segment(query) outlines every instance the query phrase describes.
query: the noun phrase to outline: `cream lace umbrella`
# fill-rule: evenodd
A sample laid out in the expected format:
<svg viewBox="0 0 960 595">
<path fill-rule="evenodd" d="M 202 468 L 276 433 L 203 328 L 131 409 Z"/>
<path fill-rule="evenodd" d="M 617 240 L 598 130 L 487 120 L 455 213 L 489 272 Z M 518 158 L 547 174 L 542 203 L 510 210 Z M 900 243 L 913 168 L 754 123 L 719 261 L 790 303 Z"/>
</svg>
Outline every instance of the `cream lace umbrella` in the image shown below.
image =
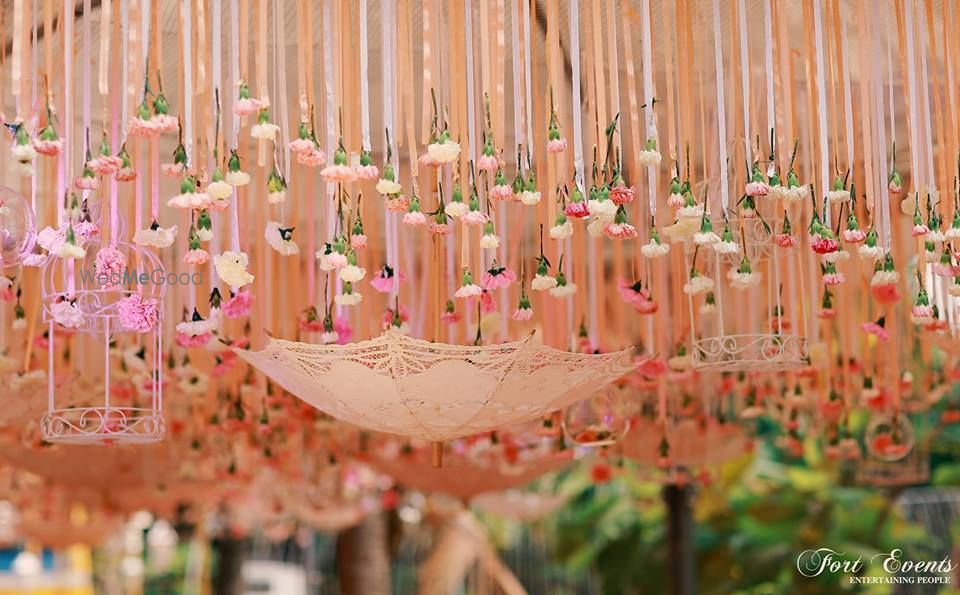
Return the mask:
<svg viewBox="0 0 960 595">
<path fill-rule="evenodd" d="M 537 343 L 530 339 L 487 346 L 469 346 L 435 343 L 412 338 L 391 330 L 372 340 L 344 345 L 319 345 L 273 339 L 262 352 L 236 350 L 237 354 L 296 396 L 339 419 L 371 430 L 440 442 L 531 420 L 576 401 L 632 370 L 631 349 L 602 355 L 586 355 L 561 351 Z"/>
</svg>

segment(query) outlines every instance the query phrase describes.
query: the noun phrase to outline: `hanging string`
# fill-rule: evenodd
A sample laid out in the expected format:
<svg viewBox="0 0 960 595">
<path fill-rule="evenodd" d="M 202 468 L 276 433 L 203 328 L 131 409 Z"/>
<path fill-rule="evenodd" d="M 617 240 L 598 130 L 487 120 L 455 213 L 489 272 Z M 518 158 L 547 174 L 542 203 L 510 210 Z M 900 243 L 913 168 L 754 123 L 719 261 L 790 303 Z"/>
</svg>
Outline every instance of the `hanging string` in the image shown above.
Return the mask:
<svg viewBox="0 0 960 595">
<path fill-rule="evenodd" d="M 713 0 L 713 12 L 714 38 L 717 90 L 719 155 L 720 173 L 721 206 L 723 214 L 727 212 L 729 205 L 726 117 L 726 110 L 724 93 L 723 57 L 721 35 L 721 22 L 719 0 Z"/>
<path fill-rule="evenodd" d="M 383 57 L 382 68 L 382 79 L 386 88 L 383 93 L 385 134 L 384 139 L 385 152 L 390 155 L 390 161 L 399 182 L 399 177 L 397 153 L 392 144 L 391 132 L 396 138 L 396 130 L 394 126 L 394 100 L 395 88 L 393 71 L 396 58 L 396 48 L 391 31 L 395 22 L 392 18 L 395 0 L 382 0 L 381 5 L 381 32 Z M 386 264 L 397 274 L 397 264 L 396 254 L 397 215 L 391 211 L 387 211 L 385 220 L 386 236 Z M 395 278 L 390 294 L 390 300 L 396 299 L 398 283 Z"/>
</svg>

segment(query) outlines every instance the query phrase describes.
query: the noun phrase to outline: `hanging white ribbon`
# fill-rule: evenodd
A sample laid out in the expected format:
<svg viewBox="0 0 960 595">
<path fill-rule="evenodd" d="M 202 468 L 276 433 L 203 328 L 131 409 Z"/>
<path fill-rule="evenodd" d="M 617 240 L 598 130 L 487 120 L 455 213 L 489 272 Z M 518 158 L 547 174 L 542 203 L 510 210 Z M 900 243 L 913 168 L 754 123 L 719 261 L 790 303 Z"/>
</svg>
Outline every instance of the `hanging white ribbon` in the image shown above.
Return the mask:
<svg viewBox="0 0 960 595">
<path fill-rule="evenodd" d="M 521 92 L 521 83 L 519 75 L 522 61 L 520 43 L 520 30 L 521 26 L 518 3 L 514 2 L 512 6 L 511 25 L 512 59 L 513 77 L 512 75 L 514 110 L 513 108 L 514 122 L 514 145 L 523 144 L 526 149 L 530 149 L 523 140 L 524 133 L 523 120 L 525 115 L 523 112 L 524 98 Z M 520 168 L 522 162 L 518 162 L 516 167 Z M 517 158 L 522 159 L 522 155 Z"/>
<path fill-rule="evenodd" d="M 100 49 L 98 77 L 98 91 L 101 96 L 105 96 L 109 93 L 108 75 L 111 52 L 109 51 L 112 35 L 112 27 L 111 23 L 112 15 L 112 0 L 102 0 L 100 8 L 101 16 L 100 39 Z M 84 19 L 88 18 L 86 14 Z"/>
<path fill-rule="evenodd" d="M 368 53 L 368 39 L 367 37 L 368 23 L 367 0 L 360 0 L 359 8 L 360 14 L 360 77 L 362 146 L 363 150 L 370 151 L 371 147 L 369 114 Z"/>
<path fill-rule="evenodd" d="M 925 137 L 921 144 L 926 161 L 928 179 L 926 190 L 936 187 L 936 180 L 934 174 L 933 153 L 932 155 L 933 142 L 930 109 L 927 45 L 921 39 L 919 48 L 920 54 L 920 68 L 921 83 L 919 87 L 922 97 L 921 103 L 923 114 Z M 926 18 L 925 10 L 919 10 L 919 32 L 927 31 Z"/>
<path fill-rule="evenodd" d="M 23 4 L 24 0 L 14 0 L 12 31 L 11 30 L 12 42 L 11 79 L 11 91 L 16 100 L 17 108 L 17 116 L 22 118 L 21 109 L 22 107 L 20 93 L 21 95 L 20 83 L 23 71 L 23 41 L 22 37 L 24 20 L 24 8 Z"/>
<path fill-rule="evenodd" d="M 580 46 L 579 17 L 579 0 L 569 0 L 570 41 L 571 47 L 570 51 L 572 71 L 572 100 L 571 113 L 573 124 L 573 138 L 575 181 L 579 190 L 584 193 L 584 169 L 582 127 L 582 117 Z"/>
<path fill-rule="evenodd" d="M 83 135 L 85 140 L 89 132 L 91 121 L 91 46 L 91 20 L 89 17 L 92 13 L 92 4 L 91 0 L 84 0 L 84 17 L 83 21 L 81 58 L 82 62 L 82 119 Z M 90 190 L 83 190 L 81 196 L 85 199 L 90 195 Z"/>
<path fill-rule="evenodd" d="M 889 121 L 891 138 L 896 139 L 895 112 L 894 90 L 893 79 L 893 64 L 891 46 L 892 46 L 893 32 L 888 29 L 886 37 L 887 41 L 886 45 L 887 59 L 888 94 L 889 106 Z M 951 80 L 949 88 L 954 88 Z M 948 72 L 952 73 L 948 68 Z"/>
<path fill-rule="evenodd" d="M 336 140 L 336 107 L 334 95 L 333 81 L 335 77 L 332 42 L 333 34 L 332 24 L 333 16 L 331 2 L 325 2 L 323 6 L 323 53 L 324 73 L 323 82 L 324 90 L 327 139 L 327 154 L 332 158 L 337 147 Z M 333 203 L 334 184 L 329 182 L 325 184 L 328 199 L 329 213 L 327 224 L 328 237 L 332 238 L 335 232 L 336 218 L 335 207 Z"/>
<path fill-rule="evenodd" d="M 120 136 L 125 142 L 129 109 L 129 95 L 128 80 L 129 62 L 125 59 L 121 58 L 122 65 L 121 72 L 121 83 L 120 87 L 122 91 L 121 106 Z M 129 3 L 123 0 L 120 4 L 121 24 L 120 28 L 121 42 L 121 57 L 129 57 Z"/>
<path fill-rule="evenodd" d="M 56 202 L 57 208 L 57 216 L 56 225 L 59 226 L 63 222 L 64 210 L 63 201 L 70 172 L 70 167 L 72 152 L 72 133 L 73 111 L 72 107 L 73 93 L 73 48 L 71 44 L 63 44 L 64 73 L 63 94 L 63 105 L 64 145 L 63 152 L 58 165 L 58 177 Z M 73 13 L 75 3 L 71 0 L 64 0 L 63 9 L 63 30 L 65 39 L 73 39 L 74 20 Z"/>
<path fill-rule="evenodd" d="M 474 56 L 473 47 L 472 14 L 473 9 L 472 0 L 466 0 L 465 5 L 465 35 L 467 82 L 466 86 L 467 98 L 468 133 L 468 141 L 470 160 L 476 164 L 476 121 L 474 87 Z"/>
<path fill-rule="evenodd" d="M 843 70 L 843 80 L 845 123 L 846 149 L 847 157 L 847 166 L 852 168 L 855 162 L 854 143 L 854 132 L 850 68 L 851 61 L 848 57 L 848 51 L 846 21 L 845 14 L 841 10 L 841 43 L 842 53 L 846 60 Z M 879 78 L 878 85 L 882 85 Z"/>
<path fill-rule="evenodd" d="M 644 141 L 651 138 L 658 138 L 653 102 L 654 98 L 654 77 L 652 61 L 652 36 L 650 22 L 650 0 L 641 0 L 642 51 L 644 96 L 646 129 Z M 651 217 L 655 217 L 657 208 L 657 178 L 658 168 L 652 165 L 647 167 L 648 203 Z"/>
<path fill-rule="evenodd" d="M 826 102 L 826 93 L 823 36 L 822 11 L 821 3 L 817 0 L 814 4 L 814 25 L 815 41 L 817 48 L 816 52 L 818 116 L 818 124 L 820 151 L 821 183 L 820 188 L 822 197 L 826 201 L 826 194 L 830 186 L 828 136 Z M 830 226 L 830 209 L 825 209 L 824 224 Z"/>
<path fill-rule="evenodd" d="M 737 7 L 739 26 L 740 55 L 742 78 L 742 101 L 743 111 L 745 156 L 747 163 L 753 163 L 752 148 L 752 136 L 750 126 L 750 86 L 749 47 L 748 41 L 749 33 L 747 26 L 746 10 L 745 5 L 747 0 L 737 0 Z"/>
<path fill-rule="evenodd" d="M 878 231 L 880 238 L 881 244 L 886 250 L 890 250 L 892 241 L 890 207 L 890 195 L 888 185 L 889 166 L 886 158 L 887 152 L 887 133 L 885 128 L 884 105 L 882 89 L 883 85 L 883 77 L 880 62 L 875 60 L 872 65 L 874 70 L 873 76 L 876 92 L 870 93 L 874 100 L 873 112 L 874 120 L 874 127 L 872 137 L 877 148 L 875 160 L 875 173 L 876 187 L 875 194 L 880 196 L 880 207 L 877 214 L 880 223 Z M 872 17 L 876 25 L 873 29 L 874 55 L 878 55 L 881 51 L 881 44 L 879 30 L 879 16 L 873 13 Z"/>
<path fill-rule="evenodd" d="M 238 2 L 230 2 L 230 43 L 231 81 L 237 84 L 240 80 L 239 51 L 239 9 Z M 239 209 L 238 191 L 234 188 L 231 204 L 231 251 L 240 252 Z M 240 118 L 232 109 L 233 97 L 231 92 L 227 105 L 231 108 L 228 113 L 232 114 L 230 121 L 230 135 L 233 140 L 231 148 L 238 148 L 240 125 Z"/>
<path fill-rule="evenodd" d="M 718 114 L 718 129 L 720 172 L 721 207 L 724 214 L 728 210 L 729 204 L 727 149 L 726 113 L 724 94 L 724 82 L 721 31 L 721 18 L 719 4 L 719 0 L 713 0 L 713 13 L 716 79 Z"/>
<path fill-rule="evenodd" d="M 183 26 L 183 56 L 187 61 L 183 69 L 183 99 L 184 111 L 183 118 L 184 146 L 187 158 L 187 163 L 192 167 L 196 166 L 192 161 L 193 129 L 193 92 L 192 69 L 189 59 L 193 56 L 192 49 L 192 0 L 182 0 L 181 6 Z"/>
<path fill-rule="evenodd" d="M 919 140 L 918 130 L 919 122 L 917 111 L 918 98 L 916 94 L 916 82 L 913 22 L 913 4 L 910 0 L 903 3 L 907 38 L 907 65 L 909 116 L 911 168 L 912 185 L 914 190 L 920 189 L 923 185 L 923 175 L 918 164 Z"/>
<path fill-rule="evenodd" d="M 221 23 L 222 15 L 222 0 L 212 0 L 212 77 L 214 92 L 214 103 L 213 108 L 215 111 L 217 107 L 216 103 L 218 95 L 222 95 L 222 51 L 221 47 L 222 41 L 222 27 Z M 224 97 L 220 97 L 221 103 Z M 216 143 L 217 139 L 212 141 Z"/>
<path fill-rule="evenodd" d="M 291 173 L 291 166 L 289 142 L 289 103 L 286 99 L 288 95 L 286 53 L 284 44 L 274 43 L 276 83 L 273 95 L 278 95 L 281 99 L 278 103 L 278 117 L 280 125 L 280 142 L 282 158 L 282 169 L 285 180 L 289 182 Z M 285 24 L 285 12 L 280 4 L 279 0 L 274 0 L 273 4 L 274 18 L 274 40 L 280 40 L 284 38 Z M 284 207 L 285 202 L 281 202 L 281 221 L 283 221 Z"/>
<path fill-rule="evenodd" d="M 527 147 L 532 147 L 533 140 L 532 123 L 532 93 L 531 72 L 532 68 L 531 49 L 531 44 L 530 9 L 529 2 L 522 2 L 523 8 L 524 44 L 524 76 L 525 98 L 526 102 L 525 107 L 526 139 L 525 143 Z"/>
<path fill-rule="evenodd" d="M 767 135 L 776 128 L 775 96 L 774 87 L 774 77 L 771 4 L 773 0 L 764 0 L 764 43 L 766 78 Z"/>
<path fill-rule="evenodd" d="M 383 60 L 382 65 L 382 78 L 385 88 L 383 93 L 384 113 L 384 151 L 391 151 L 390 164 L 393 166 L 397 182 L 399 182 L 399 168 L 397 151 L 392 150 L 398 132 L 394 128 L 394 114 L 395 76 L 394 69 L 396 48 L 393 32 L 396 22 L 393 16 L 395 0 L 383 0 L 381 4 L 381 27 Z M 397 253 L 398 249 L 397 235 L 398 231 L 397 214 L 387 210 L 385 223 L 386 231 L 386 261 L 388 266 L 396 272 L 398 271 Z M 398 294 L 398 284 L 395 279 L 390 294 L 392 301 Z M 387 129 L 394 135 L 392 139 L 387 139 Z"/>
</svg>

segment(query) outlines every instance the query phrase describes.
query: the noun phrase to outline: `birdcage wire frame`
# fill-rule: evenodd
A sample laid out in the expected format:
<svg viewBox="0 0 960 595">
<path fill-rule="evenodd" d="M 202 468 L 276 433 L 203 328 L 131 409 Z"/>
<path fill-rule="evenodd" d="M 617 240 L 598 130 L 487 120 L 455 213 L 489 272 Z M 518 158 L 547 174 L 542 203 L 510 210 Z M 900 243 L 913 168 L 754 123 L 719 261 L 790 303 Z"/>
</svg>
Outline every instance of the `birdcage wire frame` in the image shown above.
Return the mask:
<svg viewBox="0 0 960 595">
<path fill-rule="evenodd" d="M 806 291 L 799 247 L 793 247 L 781 256 L 776 241 L 776 231 L 783 225 L 783 219 L 771 217 L 768 207 L 759 205 L 757 210 L 767 212 L 768 216 L 730 218 L 723 223 L 729 225 L 734 239 L 742 248 L 737 254 L 721 254 L 707 246 L 694 247 L 693 242 L 687 242 L 684 252 L 686 282 L 690 282 L 692 269 L 698 254 L 707 257 L 703 273 L 713 279 L 713 294 L 716 305 L 712 323 L 697 316 L 695 304 L 698 300 L 697 295 L 687 294 L 692 362 L 695 370 L 713 372 L 749 371 L 770 372 L 792 370 L 806 365 L 808 360 L 807 340 L 804 336 L 788 332 L 784 327 L 785 307 L 781 289 L 785 277 L 796 279 L 801 289 L 795 293 L 798 303 L 791 303 L 792 319 L 800 318 L 800 327 L 806 328 Z M 752 321 L 749 329 L 736 328 L 736 332 L 729 332 L 726 318 L 729 308 L 724 308 L 724 297 L 727 289 L 736 291 L 725 279 L 724 270 L 734 271 L 745 253 L 749 258 L 752 270 L 760 276 L 759 284 L 765 289 L 767 310 L 772 306 L 777 315 L 765 315 L 761 318 L 768 323 L 756 324 L 756 315 L 747 317 Z M 758 285 L 741 290 L 752 305 L 747 311 L 754 312 L 753 304 L 764 303 L 762 297 L 757 297 Z M 714 335 L 703 332 L 712 327 Z M 698 336 L 698 318 L 702 322 Z M 775 317 L 776 324 L 768 324 Z"/>
<path fill-rule="evenodd" d="M 125 242 L 119 242 L 111 246 L 124 254 L 127 267 L 122 273 L 122 283 L 115 285 L 98 283 L 92 267 L 89 274 L 80 274 L 78 269 L 93 263 L 96 254 L 102 246 L 98 240 L 83 243 L 87 254 L 80 260 L 51 257 L 43 268 L 42 293 L 44 297 L 43 320 L 48 326 L 48 379 L 47 412 L 41 417 L 40 428 L 42 437 L 46 442 L 72 444 L 144 444 L 161 441 L 165 434 L 165 422 L 162 411 L 163 401 L 163 308 L 158 304 L 156 325 L 142 335 L 141 345 L 146 348 L 149 379 L 148 406 L 124 406 L 111 401 L 111 342 L 120 334 L 131 333 L 120 324 L 118 303 L 123 296 L 135 292 L 148 299 L 154 298 L 162 305 L 166 277 L 163 265 L 154 252 Z M 55 392 L 57 323 L 50 306 L 61 300 L 71 300 L 83 312 L 83 322 L 74 330 L 92 342 L 102 338 L 104 353 L 103 386 L 103 403 L 91 406 L 58 407 Z M 148 280 L 144 283 L 141 276 L 145 272 Z"/>
</svg>

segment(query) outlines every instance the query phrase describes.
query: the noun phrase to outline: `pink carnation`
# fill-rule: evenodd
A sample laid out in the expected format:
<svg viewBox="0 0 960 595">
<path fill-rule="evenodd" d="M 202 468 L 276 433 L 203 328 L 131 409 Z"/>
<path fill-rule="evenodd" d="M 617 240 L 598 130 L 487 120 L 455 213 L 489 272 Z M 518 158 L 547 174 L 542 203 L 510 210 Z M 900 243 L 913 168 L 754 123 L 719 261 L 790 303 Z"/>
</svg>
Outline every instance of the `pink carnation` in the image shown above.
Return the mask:
<svg viewBox="0 0 960 595">
<path fill-rule="evenodd" d="M 914 237 L 921 237 L 926 235 L 929 233 L 929 229 L 926 225 L 922 224 L 917 224 L 912 227 L 911 234 Z"/>
<path fill-rule="evenodd" d="M 458 322 L 462 319 L 462 315 L 458 312 L 455 311 L 451 312 L 444 311 L 440 317 L 441 322 L 448 324 L 454 324 Z"/>
<path fill-rule="evenodd" d="M 160 135 L 162 131 L 149 120 L 144 120 L 138 117 L 132 117 L 128 122 L 128 127 L 127 131 L 128 135 L 144 138 L 154 138 Z"/>
<path fill-rule="evenodd" d="M 124 254 L 113 246 L 107 246 L 99 250 L 96 256 L 95 263 L 95 274 L 97 278 L 105 277 L 107 282 L 102 284 L 104 289 L 110 289 L 118 286 L 122 278 L 123 271 L 126 265 L 126 259 Z"/>
<path fill-rule="evenodd" d="M 158 300 L 154 298 L 143 299 L 140 294 L 133 294 L 118 301 L 117 305 L 120 323 L 124 328 L 141 333 L 145 333 L 154 329 L 159 320 Z"/>
<path fill-rule="evenodd" d="M 429 153 L 425 153 L 418 158 L 418 165 L 426 167 L 435 167 L 439 166 L 439 162 L 434 159 Z"/>
<path fill-rule="evenodd" d="M 558 139 L 549 140 L 547 144 L 547 149 L 548 153 L 559 153 L 565 151 L 567 147 L 567 143 L 565 139 L 562 138 Z"/>
<path fill-rule="evenodd" d="M 311 151 L 315 149 L 315 143 L 310 139 L 298 138 L 288 143 L 289 150 L 293 153 L 296 154 L 303 152 Z"/>
<path fill-rule="evenodd" d="M 607 223 L 603 228 L 603 234 L 612 239 L 629 239 L 637 237 L 637 231 L 630 223 Z"/>
<path fill-rule="evenodd" d="M 81 221 L 74 225 L 74 232 L 76 236 L 84 239 L 85 240 L 91 240 L 99 237 L 99 226 L 91 221 Z"/>
<path fill-rule="evenodd" d="M 409 200 L 406 196 L 389 197 L 386 201 L 385 206 L 388 211 L 399 213 L 406 213 L 409 207 Z"/>
<path fill-rule="evenodd" d="M 797 240 L 794 236 L 787 234 L 781 234 L 783 233 L 777 235 L 776 240 L 777 245 L 782 248 L 791 248 L 797 246 Z"/>
<path fill-rule="evenodd" d="M 318 167 L 324 165 L 326 162 L 326 154 L 321 150 L 314 148 L 307 151 L 304 151 L 297 153 L 297 162 L 308 167 Z"/>
<path fill-rule="evenodd" d="M 94 177 L 82 176 L 75 179 L 74 184 L 75 188 L 79 190 L 96 190 L 99 186 L 99 181 Z"/>
<path fill-rule="evenodd" d="M 180 124 L 177 118 L 168 114 L 155 114 L 150 118 L 151 123 L 160 133 L 177 131 Z"/>
<path fill-rule="evenodd" d="M 471 210 L 461 218 L 461 222 L 466 225 L 475 226 L 483 225 L 487 220 L 487 215 L 479 211 Z"/>
<path fill-rule="evenodd" d="M 625 279 L 621 278 L 618 283 L 618 291 L 624 302 L 632 306 L 641 314 L 650 314 L 655 313 L 658 309 L 658 303 L 652 300 L 650 292 L 646 289 L 639 286 L 639 284 L 630 284 Z"/>
<path fill-rule="evenodd" d="M 746 185 L 745 193 L 749 196 L 765 196 L 768 192 L 768 187 L 765 183 L 761 182 L 751 182 Z"/>
<path fill-rule="evenodd" d="M 482 155 L 477 162 L 477 169 L 484 171 L 488 171 L 492 172 L 497 170 L 500 166 L 498 161 L 496 157 L 492 155 Z"/>
<path fill-rule="evenodd" d="M 494 312 L 496 309 L 496 305 L 491 292 L 489 291 L 482 291 L 480 295 L 480 302 L 481 312 L 484 314 L 488 314 Z"/>
<path fill-rule="evenodd" d="M 503 184 L 492 186 L 489 192 L 489 198 L 496 200 L 511 200 L 513 197 L 512 189 L 509 185 Z"/>
<path fill-rule="evenodd" d="M 866 234 L 862 230 L 856 229 L 847 229 L 842 232 L 842 236 L 845 241 L 851 243 L 859 243 L 865 240 Z"/>
<path fill-rule="evenodd" d="M 439 223 L 435 221 L 431 221 L 428 226 L 428 230 L 433 234 L 438 235 L 446 235 L 449 231 L 449 225 L 445 223 Z"/>
<path fill-rule="evenodd" d="M 833 273 L 828 273 L 824 275 L 822 281 L 825 286 L 833 286 L 838 285 L 844 283 L 845 279 L 843 273 L 839 272 Z"/>
<path fill-rule="evenodd" d="M 613 187 L 610 191 L 610 200 L 619 206 L 624 204 L 631 203 L 634 199 L 634 193 L 633 189 L 621 184 Z"/>
<path fill-rule="evenodd" d="M 351 246 L 354 250 L 358 250 L 362 249 L 366 247 L 368 242 L 368 237 L 363 234 L 354 234 L 350 236 Z"/>
<path fill-rule="evenodd" d="M 354 173 L 357 180 L 373 180 L 379 178 L 379 171 L 377 167 L 373 165 L 361 166 L 363 165 L 354 166 Z"/>
<path fill-rule="evenodd" d="M 38 154 L 49 156 L 55 156 L 59 155 L 63 147 L 63 139 L 49 140 L 33 139 L 33 145 Z"/>
<path fill-rule="evenodd" d="M 86 164 L 93 172 L 102 175 L 110 175 L 116 172 L 122 165 L 122 161 L 119 157 L 108 155 L 101 155 L 91 160 Z"/>
<path fill-rule="evenodd" d="M 387 276 L 385 269 L 381 269 L 371 280 L 370 283 L 376 290 L 382 293 L 389 293 L 399 288 L 399 285 L 405 281 L 405 276 L 403 273 L 396 271 L 391 275 Z"/>
<path fill-rule="evenodd" d="M 203 249 L 195 249 L 187 251 L 183 258 L 183 263 L 191 265 L 202 265 L 209 261 L 209 253 Z"/>
<path fill-rule="evenodd" d="M 345 317 L 339 317 L 334 322 L 334 331 L 338 334 L 337 344 L 342 345 L 349 343 L 353 330 L 348 319 Z"/>
<path fill-rule="evenodd" d="M 321 171 L 321 175 L 326 182 L 347 183 L 352 182 L 357 178 L 353 168 L 347 165 L 338 165 L 334 164 L 326 167 Z"/>
<path fill-rule="evenodd" d="M 528 321 L 532 319 L 533 315 L 533 310 L 530 308 L 518 308 L 512 313 L 511 318 L 516 321 Z"/>
<path fill-rule="evenodd" d="M 233 107 L 233 112 L 239 116 L 247 116 L 257 114 L 266 105 L 261 100 L 248 97 L 249 98 L 238 99 Z"/>
<path fill-rule="evenodd" d="M 572 202 L 567 205 L 564 212 L 567 217 L 584 218 L 589 216 L 589 210 L 586 202 L 580 201 L 582 202 Z"/>
<path fill-rule="evenodd" d="M 394 310 L 388 309 L 384 311 L 382 318 L 382 324 L 385 329 L 393 323 Z M 399 305 L 399 318 L 401 323 L 407 322 L 409 319 L 409 311 L 405 305 Z"/>
<path fill-rule="evenodd" d="M 137 176 L 137 173 L 135 169 L 131 167 L 122 167 L 118 169 L 114 177 L 117 181 L 122 182 L 127 182 L 135 180 Z"/>
<path fill-rule="evenodd" d="M 875 322 L 870 321 L 862 324 L 861 327 L 864 332 L 875 336 L 882 341 L 889 341 L 889 334 L 886 329 Z"/>
<path fill-rule="evenodd" d="M 812 250 L 818 254 L 826 254 L 836 252 L 839 248 L 839 242 L 833 239 L 821 236 L 818 236 L 811 244 Z"/>
<path fill-rule="evenodd" d="M 181 163 L 165 163 L 161 165 L 161 172 L 165 175 L 171 177 L 180 177 L 184 174 L 185 170 L 185 166 Z"/>
<path fill-rule="evenodd" d="M 484 272 L 481 278 L 481 284 L 483 288 L 489 290 L 509 287 L 516 279 L 516 274 L 509 269 L 503 268 L 497 274 L 493 274 L 489 271 Z"/>
<path fill-rule="evenodd" d="M 894 303 L 900 299 L 900 294 L 896 283 L 888 283 L 890 284 L 871 285 L 870 289 L 871 293 L 876 300 L 882 303 Z"/>
<path fill-rule="evenodd" d="M 240 291 L 221 303 L 221 309 L 224 315 L 229 319 L 237 319 L 249 315 L 252 308 L 253 299 L 252 294 L 248 291 Z"/>
<path fill-rule="evenodd" d="M 407 225 L 414 226 L 423 226 L 426 222 L 426 217 L 422 212 L 418 211 L 408 212 L 403 216 L 403 223 Z"/>
<path fill-rule="evenodd" d="M 212 333 L 210 332 L 203 333 L 199 335 L 192 335 L 188 333 L 178 332 L 176 335 L 176 341 L 179 346 L 186 348 L 202 347 L 208 344 L 212 337 Z"/>
</svg>

